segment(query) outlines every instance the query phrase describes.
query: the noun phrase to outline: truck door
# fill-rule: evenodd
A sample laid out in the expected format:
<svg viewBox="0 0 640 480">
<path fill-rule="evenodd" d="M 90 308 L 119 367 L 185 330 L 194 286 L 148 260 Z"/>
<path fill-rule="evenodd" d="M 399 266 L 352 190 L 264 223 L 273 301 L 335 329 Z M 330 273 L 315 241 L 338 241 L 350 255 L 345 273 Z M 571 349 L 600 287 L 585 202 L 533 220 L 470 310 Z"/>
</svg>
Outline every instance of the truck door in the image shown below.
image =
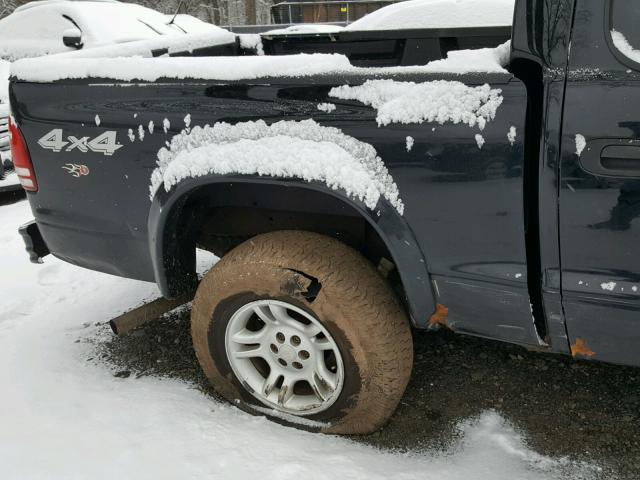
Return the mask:
<svg viewBox="0 0 640 480">
<path fill-rule="evenodd" d="M 619 363 L 640 365 L 640 29 L 640 2 L 636 0 L 577 0 L 566 90 L 562 136 L 562 158 L 560 172 L 560 238 L 563 306 L 573 355 Z"/>
</svg>

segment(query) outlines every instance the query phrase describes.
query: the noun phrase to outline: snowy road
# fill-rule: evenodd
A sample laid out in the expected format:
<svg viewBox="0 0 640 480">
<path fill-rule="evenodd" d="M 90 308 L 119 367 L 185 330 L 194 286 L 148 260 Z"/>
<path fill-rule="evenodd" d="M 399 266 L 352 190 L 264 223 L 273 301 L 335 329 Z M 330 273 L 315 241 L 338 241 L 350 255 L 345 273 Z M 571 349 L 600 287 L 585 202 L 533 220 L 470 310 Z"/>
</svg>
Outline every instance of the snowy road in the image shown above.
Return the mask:
<svg viewBox="0 0 640 480">
<path fill-rule="evenodd" d="M 47 256 L 43 265 L 30 265 L 17 232 L 18 225 L 32 218 L 26 201 L 0 207 L 0 476 L 3 480 L 52 479 L 170 479 L 181 478 L 258 479 L 357 479 L 518 480 L 592 477 L 596 468 L 545 458 L 526 448 L 522 437 L 494 413 L 487 412 L 478 419 L 460 424 L 464 435 L 457 447 L 445 453 L 417 452 L 406 454 L 384 452 L 341 438 L 310 434 L 270 423 L 264 419 L 249 416 L 228 405 L 217 403 L 181 381 L 145 377 L 115 378 L 109 366 L 87 361 L 102 331 L 96 325 L 156 294 L 155 286 L 83 270 Z"/>
</svg>

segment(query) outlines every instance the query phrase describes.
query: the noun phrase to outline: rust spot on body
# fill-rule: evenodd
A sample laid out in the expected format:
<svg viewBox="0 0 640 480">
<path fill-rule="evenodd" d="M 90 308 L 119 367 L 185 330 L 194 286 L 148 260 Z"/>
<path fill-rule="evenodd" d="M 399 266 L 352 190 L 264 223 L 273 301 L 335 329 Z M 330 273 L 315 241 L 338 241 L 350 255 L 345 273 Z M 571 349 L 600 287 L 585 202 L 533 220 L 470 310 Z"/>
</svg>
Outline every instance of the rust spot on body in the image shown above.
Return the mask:
<svg viewBox="0 0 640 480">
<path fill-rule="evenodd" d="M 571 353 L 573 357 L 580 355 L 586 357 L 591 357 L 595 355 L 595 352 L 590 349 L 586 344 L 584 340 L 580 338 L 577 338 L 575 343 L 571 347 Z"/>
<path fill-rule="evenodd" d="M 453 329 L 449 325 L 447 320 L 448 318 L 449 309 L 441 304 L 436 304 L 436 311 L 430 318 L 428 323 L 429 327 L 435 327 L 442 326 L 449 329 Z"/>
</svg>

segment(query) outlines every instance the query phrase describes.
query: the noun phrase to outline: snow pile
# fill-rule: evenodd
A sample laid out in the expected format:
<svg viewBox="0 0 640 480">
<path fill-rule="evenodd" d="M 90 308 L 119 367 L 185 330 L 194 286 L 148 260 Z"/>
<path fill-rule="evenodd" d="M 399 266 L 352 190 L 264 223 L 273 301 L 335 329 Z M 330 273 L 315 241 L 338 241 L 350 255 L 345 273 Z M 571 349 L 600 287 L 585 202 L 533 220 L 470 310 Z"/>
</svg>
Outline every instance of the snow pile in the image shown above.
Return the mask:
<svg viewBox="0 0 640 480">
<path fill-rule="evenodd" d="M 447 59 L 433 61 L 423 66 L 389 67 L 353 67 L 346 56 L 338 54 L 303 54 L 276 56 L 191 57 L 125 58 L 96 58 L 101 57 L 141 56 L 149 57 L 152 50 L 161 45 L 168 46 L 170 52 L 195 48 L 212 42 L 211 36 L 197 37 L 184 36 L 160 42 L 156 40 L 138 42 L 34 59 L 24 59 L 12 64 L 12 74 L 22 80 L 34 82 L 51 82 L 62 79 L 101 78 L 129 81 L 136 80 L 153 82 L 161 78 L 217 80 L 226 81 L 278 77 L 307 77 L 317 75 L 339 75 L 343 74 L 380 75 L 447 73 L 460 74 L 475 72 L 494 73 L 508 73 L 504 67 L 509 63 L 510 41 L 496 48 L 453 51 L 449 52 Z M 221 43 L 226 43 L 225 35 L 218 37 Z"/>
<path fill-rule="evenodd" d="M 576 151 L 575 153 L 580 157 L 582 153 L 586 146 L 586 141 L 585 137 L 581 134 L 576 134 L 575 137 Z"/>
<path fill-rule="evenodd" d="M 326 113 L 330 113 L 336 110 L 336 105 L 332 103 L 321 103 L 317 105 L 317 109 Z"/>
<path fill-rule="evenodd" d="M 446 28 L 498 26 L 511 26 L 513 21 L 513 13 L 515 0 L 409 0 L 388 6 L 371 13 L 347 26 L 347 30 L 355 31 L 364 30 L 375 30 Z"/>
<path fill-rule="evenodd" d="M 362 85 L 356 86 L 343 86 L 334 88 L 329 92 L 330 96 L 346 100 L 356 100 L 377 109 L 377 121 L 379 126 L 395 123 L 407 124 L 412 123 L 437 122 L 441 124 L 448 122 L 456 124 L 463 123 L 471 127 L 478 126 L 482 131 L 487 122 L 494 119 L 498 108 L 503 100 L 500 89 L 491 89 L 488 84 L 472 87 L 456 81 L 435 81 L 419 83 L 390 80 L 369 80 Z"/>
<path fill-rule="evenodd" d="M 163 148 L 158 152 L 158 168 L 152 173 L 151 198 L 162 184 L 167 191 L 183 179 L 211 174 L 227 175 L 236 174 L 268 176 L 282 178 L 299 178 L 309 182 L 316 181 L 324 183 L 333 190 L 343 189 L 350 197 L 360 200 L 370 209 L 374 209 L 381 195 L 402 214 L 404 207 L 396 185 L 373 147 L 344 134 L 339 129 L 321 126 L 312 120 L 300 121 L 281 121 L 271 125 L 260 120 L 235 124 L 217 123 L 213 126 L 195 127 L 188 133 L 184 132 L 172 138 L 169 149 Z"/>
<path fill-rule="evenodd" d="M 107 340 L 96 326 L 158 294 L 154 285 L 78 268 L 50 256 L 40 265 L 30 264 L 16 228 L 33 217 L 27 202 L 0 207 L 0 250 L 3 254 L 0 274 L 0 383 L 3 387 L 0 414 L 0 464 L 2 480 L 46 479 L 51 480 L 74 479 L 109 480 L 117 479 L 154 480 L 174 479 L 315 480 L 343 479 L 454 480 L 486 479 L 497 480 L 584 480 L 596 477 L 588 466 L 545 458 L 526 447 L 524 438 L 497 414 L 490 412 L 460 425 L 461 442 L 445 453 L 425 451 L 397 454 L 379 450 L 344 438 L 306 433 L 269 422 L 207 397 L 184 381 L 146 377 L 115 378 L 108 367 L 97 361 L 86 361 L 97 353 L 93 342 Z M 200 258 L 201 270 L 211 264 L 211 259 Z"/>
<path fill-rule="evenodd" d="M 241 48 L 249 50 L 253 50 L 258 55 L 264 55 L 264 49 L 262 41 L 262 37 L 258 34 L 239 34 L 238 36 Z"/>
<path fill-rule="evenodd" d="M 407 152 L 410 152 L 412 149 L 414 145 L 415 141 L 413 137 L 411 136 L 407 136 L 406 139 L 406 148 Z"/>
<path fill-rule="evenodd" d="M 640 63 L 640 50 L 635 49 L 628 41 L 624 35 L 614 29 L 611 32 L 612 39 L 614 44 L 618 50 L 622 53 L 628 58 L 636 62 Z"/>
<path fill-rule="evenodd" d="M 605 282 L 601 283 L 601 289 L 608 291 L 614 291 L 617 284 L 617 283 L 612 281 L 610 282 Z"/>
<path fill-rule="evenodd" d="M 302 24 L 298 25 L 293 25 L 286 28 L 276 29 L 265 32 L 262 34 L 266 36 L 271 35 L 303 34 L 313 34 L 334 33 L 339 32 L 344 30 L 344 27 L 335 25 L 319 24 Z"/>
<path fill-rule="evenodd" d="M 430 62 L 425 67 L 420 67 L 424 73 L 439 73 L 443 72 L 454 73 L 484 72 L 489 73 L 506 73 L 505 67 L 509 64 L 511 49 L 511 41 L 508 41 L 495 48 L 487 48 L 468 50 L 453 50 L 448 52 L 446 59 L 435 60 Z"/>
</svg>

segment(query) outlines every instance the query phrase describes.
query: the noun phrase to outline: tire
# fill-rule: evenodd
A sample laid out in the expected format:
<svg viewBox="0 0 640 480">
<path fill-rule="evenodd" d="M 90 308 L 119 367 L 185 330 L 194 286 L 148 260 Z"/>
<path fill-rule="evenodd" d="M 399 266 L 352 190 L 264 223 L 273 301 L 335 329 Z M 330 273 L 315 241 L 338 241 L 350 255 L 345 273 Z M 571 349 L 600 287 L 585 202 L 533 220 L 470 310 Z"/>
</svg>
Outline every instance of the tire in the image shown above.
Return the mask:
<svg viewBox="0 0 640 480">
<path fill-rule="evenodd" d="M 372 265 L 356 251 L 336 240 L 314 233 L 295 231 L 281 231 L 257 236 L 235 248 L 205 275 L 195 295 L 192 311 L 192 337 L 197 358 L 212 386 L 226 399 L 249 413 L 266 416 L 278 422 L 308 430 L 334 434 L 366 434 L 377 430 L 390 418 L 403 394 L 411 373 L 413 357 L 412 337 L 406 314 L 389 286 Z M 259 349 L 268 357 L 267 342 L 279 362 L 284 361 L 287 370 L 278 388 L 266 381 L 264 390 L 250 387 L 260 385 L 252 368 L 266 378 L 277 370 L 274 356 L 266 368 L 261 358 L 246 361 L 235 359 L 237 348 L 235 337 L 246 338 L 252 327 L 258 335 L 269 340 L 248 347 Z M 313 373 L 309 382 L 301 381 L 288 388 L 289 404 L 297 402 L 298 410 L 281 401 L 280 395 L 292 368 L 303 352 L 294 350 L 307 344 L 326 347 L 332 342 L 328 356 L 324 351 L 315 356 L 312 365 L 322 364 L 329 369 L 326 381 Z M 323 329 L 316 337 L 302 337 L 302 343 L 293 348 L 295 335 L 272 336 L 275 330 L 279 334 L 282 325 L 298 327 L 292 318 L 300 321 L 305 332 Z M 248 311 L 267 315 L 266 323 Z M 272 315 L 284 312 L 284 324 Z M 275 398 L 270 386 L 279 392 L 277 402 L 268 399 Z M 304 371 L 316 371 L 313 366 L 304 365 Z M 316 403 L 300 406 L 310 398 Z M 238 322 L 245 327 L 238 331 Z"/>
</svg>

